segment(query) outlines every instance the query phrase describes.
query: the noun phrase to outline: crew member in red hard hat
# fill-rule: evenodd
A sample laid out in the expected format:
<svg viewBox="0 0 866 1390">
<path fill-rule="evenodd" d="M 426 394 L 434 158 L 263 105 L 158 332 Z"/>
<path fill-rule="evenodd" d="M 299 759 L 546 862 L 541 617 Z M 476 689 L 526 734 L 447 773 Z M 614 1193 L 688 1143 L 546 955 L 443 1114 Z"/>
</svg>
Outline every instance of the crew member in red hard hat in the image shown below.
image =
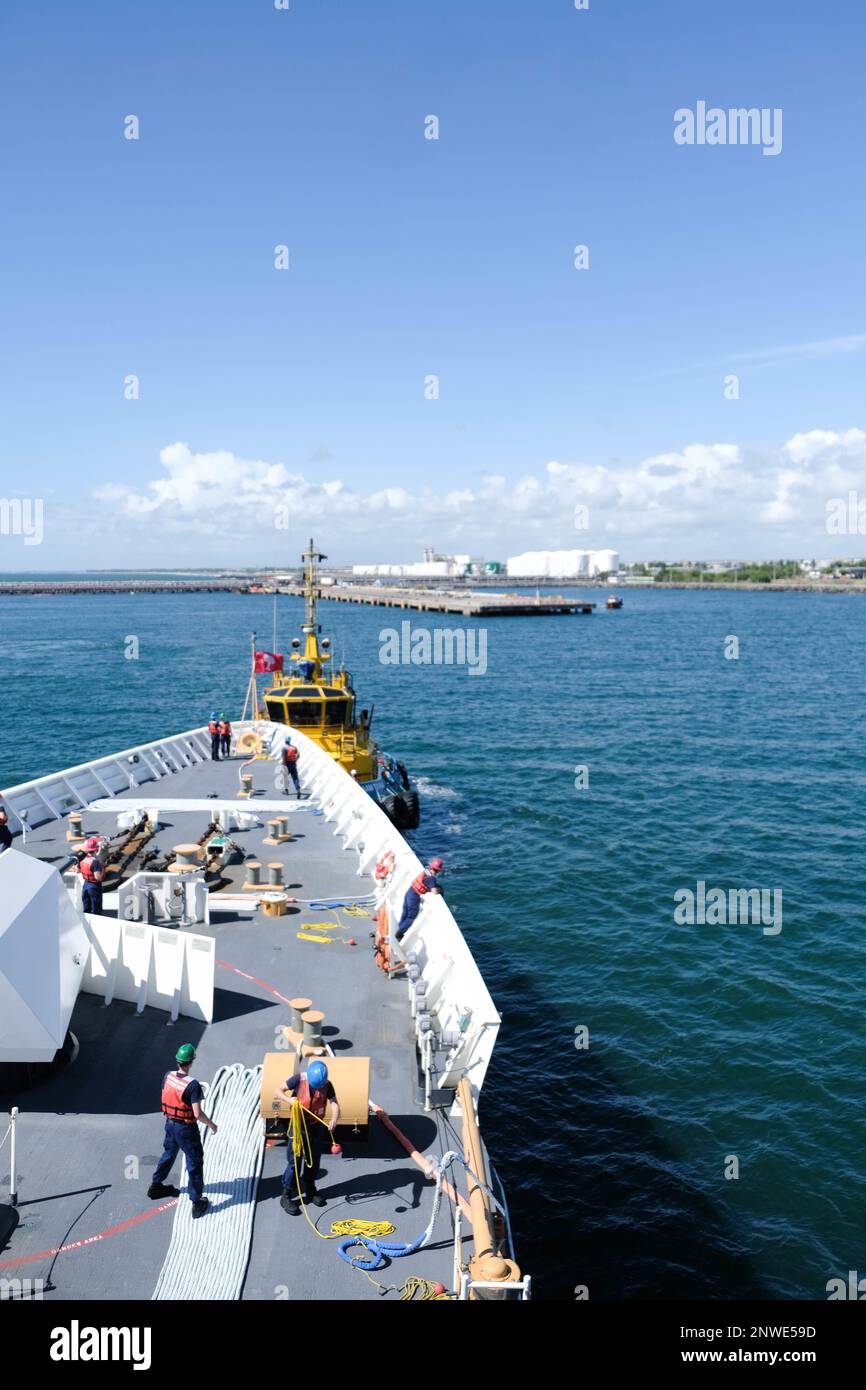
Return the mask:
<svg viewBox="0 0 866 1390">
<path fill-rule="evenodd" d="M 280 1098 L 290 1102 L 297 1098 L 303 1108 L 313 1113 L 304 1117 L 307 1141 L 302 1143 L 300 1155 L 293 1154 L 293 1136 L 290 1127 L 288 1162 L 282 1178 L 283 1193 L 280 1204 L 288 1214 L 297 1215 L 301 1212 L 298 1197 L 298 1179 L 303 1179 L 305 1200 L 319 1207 L 325 1206 L 325 1198 L 318 1193 L 316 1185 L 321 1156 L 328 1138 L 328 1130 L 332 1136 L 340 1117 L 340 1108 L 333 1085 L 330 1081 L 326 1064 L 315 1059 L 309 1064 L 306 1074 L 294 1073 L 277 1093 Z M 329 1101 L 331 1106 L 330 1116 L 325 1120 Z M 297 1161 L 297 1179 L 294 1171 Z"/>
<path fill-rule="evenodd" d="M 294 785 L 297 799 L 301 798 L 300 784 L 298 774 L 299 750 L 294 746 L 291 736 L 286 735 L 281 756 L 281 764 L 284 772 L 285 782 L 285 794 L 288 795 L 288 781 L 290 777 Z"/>
<path fill-rule="evenodd" d="M 83 858 L 79 862 L 79 871 L 83 880 L 82 901 L 82 908 L 85 913 L 102 914 L 102 899 L 105 865 L 99 857 L 101 842 L 99 837 L 93 836 L 85 841 Z"/>
<path fill-rule="evenodd" d="M 161 1099 L 162 1112 L 166 1116 L 163 1154 L 155 1170 L 147 1195 L 152 1200 L 179 1195 L 178 1189 L 164 1183 L 179 1151 L 184 1152 L 193 1217 L 198 1218 L 208 1210 L 209 1202 L 203 1194 L 203 1147 L 198 1125 L 202 1122 L 215 1134 L 218 1127 L 202 1109 L 203 1089 L 200 1083 L 190 1075 L 190 1067 L 196 1056 L 194 1045 L 185 1043 L 176 1052 L 177 1069 L 166 1073 L 163 1079 Z"/>
<path fill-rule="evenodd" d="M 396 930 L 396 940 L 400 941 L 416 919 L 420 909 L 423 896 L 429 893 L 442 895 L 443 891 L 436 877 L 445 869 L 442 858 L 434 857 L 429 862 L 426 870 L 422 871 L 413 881 L 405 895 L 401 917 Z"/>
</svg>

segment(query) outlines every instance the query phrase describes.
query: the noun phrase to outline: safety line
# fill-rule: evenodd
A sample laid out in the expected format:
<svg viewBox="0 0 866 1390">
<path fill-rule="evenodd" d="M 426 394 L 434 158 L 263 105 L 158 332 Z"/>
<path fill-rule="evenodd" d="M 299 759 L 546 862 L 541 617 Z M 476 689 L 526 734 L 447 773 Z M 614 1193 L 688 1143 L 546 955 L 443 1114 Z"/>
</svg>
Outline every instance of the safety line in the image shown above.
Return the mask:
<svg viewBox="0 0 866 1390">
<path fill-rule="evenodd" d="M 249 980 L 273 995 L 287 1005 L 291 1006 L 291 1001 L 282 994 L 275 988 L 267 983 L 229 963 L 217 958 L 214 963 L 231 971 Z"/>
<path fill-rule="evenodd" d="M 0 1262 L 0 1270 L 38 1261 L 98 1243 L 105 1239 L 121 1233 L 175 1206 L 179 1199 L 175 1198 L 169 1201 L 150 1208 L 131 1218 L 107 1228 L 91 1236 L 37 1253 Z"/>
</svg>

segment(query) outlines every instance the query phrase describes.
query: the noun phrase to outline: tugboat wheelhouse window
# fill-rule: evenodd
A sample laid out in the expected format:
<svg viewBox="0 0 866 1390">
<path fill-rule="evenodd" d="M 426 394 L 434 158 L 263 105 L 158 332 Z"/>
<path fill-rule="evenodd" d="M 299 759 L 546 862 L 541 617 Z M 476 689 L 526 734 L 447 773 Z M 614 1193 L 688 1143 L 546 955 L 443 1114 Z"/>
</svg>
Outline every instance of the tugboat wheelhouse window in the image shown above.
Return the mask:
<svg viewBox="0 0 866 1390">
<path fill-rule="evenodd" d="M 274 722 L 282 723 L 286 723 L 286 716 L 285 705 L 278 701 L 274 700 L 267 700 L 266 705 L 269 719 Z"/>
<path fill-rule="evenodd" d="M 329 699 L 325 705 L 325 727 L 344 727 L 346 720 L 348 705 L 348 699 Z"/>
<path fill-rule="evenodd" d="M 301 727 L 322 726 L 323 703 L 318 701 L 298 699 L 294 693 L 287 706 L 290 721 L 294 726 Z"/>
</svg>

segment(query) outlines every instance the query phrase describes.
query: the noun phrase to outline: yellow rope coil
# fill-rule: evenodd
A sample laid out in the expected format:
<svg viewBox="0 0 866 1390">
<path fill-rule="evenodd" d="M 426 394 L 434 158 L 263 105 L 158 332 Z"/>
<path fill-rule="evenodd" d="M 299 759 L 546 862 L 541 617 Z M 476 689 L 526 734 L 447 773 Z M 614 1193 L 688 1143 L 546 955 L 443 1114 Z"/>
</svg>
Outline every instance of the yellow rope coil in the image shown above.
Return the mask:
<svg viewBox="0 0 866 1390">
<path fill-rule="evenodd" d="M 390 1222 L 347 1219 L 331 1223 L 330 1234 L 321 1233 L 309 1216 L 302 1192 L 297 1158 L 303 1153 L 306 1162 L 312 1167 L 312 1149 L 306 1120 L 307 1114 L 331 1132 L 328 1123 L 307 1108 L 295 1097 L 292 1101 L 290 1116 L 293 1162 L 297 1191 L 303 1213 L 310 1227 L 319 1238 L 329 1240 L 354 1236 L 374 1237 L 394 1233 L 396 1228 Z M 401 1301 L 412 1301 L 417 1296 L 420 1301 L 451 1301 L 449 1292 L 439 1293 L 434 1282 L 418 1276 L 408 1276 L 401 1285 L 386 1286 L 377 1281 L 366 1270 L 358 1270 L 376 1286 L 381 1295 L 399 1291 Z"/>
</svg>

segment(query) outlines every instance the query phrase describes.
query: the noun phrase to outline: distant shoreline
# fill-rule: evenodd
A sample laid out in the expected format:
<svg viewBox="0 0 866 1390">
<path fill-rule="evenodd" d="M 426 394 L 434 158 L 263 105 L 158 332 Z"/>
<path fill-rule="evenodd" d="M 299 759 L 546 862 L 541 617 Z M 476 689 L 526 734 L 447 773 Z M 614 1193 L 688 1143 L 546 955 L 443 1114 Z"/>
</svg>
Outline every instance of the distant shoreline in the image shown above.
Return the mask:
<svg viewBox="0 0 866 1390">
<path fill-rule="evenodd" d="M 630 591 L 673 590 L 727 593 L 796 593 L 837 595 L 866 594 L 866 580 L 834 581 L 809 581 L 790 579 L 765 582 L 752 581 L 722 582 L 632 580 L 625 582 L 590 580 L 510 579 L 506 576 L 490 576 L 485 582 L 462 585 L 383 585 L 383 592 L 395 587 L 414 593 L 458 589 L 462 592 L 481 591 L 513 592 L 518 589 L 542 589 L 553 595 L 564 589 L 614 589 L 623 597 Z M 253 579 L 204 577 L 196 579 L 66 579 L 0 580 L 0 597 L 35 596 L 70 596 L 124 594 L 182 594 L 223 593 L 248 594 L 253 597 L 274 596 L 302 596 L 301 588 L 252 588 Z M 334 587 L 344 596 L 351 587 L 363 588 L 369 594 L 369 586 L 339 584 Z M 326 587 L 321 597 L 327 600 L 329 595 Z M 266 575 L 259 575 L 259 582 L 268 580 Z"/>
</svg>

